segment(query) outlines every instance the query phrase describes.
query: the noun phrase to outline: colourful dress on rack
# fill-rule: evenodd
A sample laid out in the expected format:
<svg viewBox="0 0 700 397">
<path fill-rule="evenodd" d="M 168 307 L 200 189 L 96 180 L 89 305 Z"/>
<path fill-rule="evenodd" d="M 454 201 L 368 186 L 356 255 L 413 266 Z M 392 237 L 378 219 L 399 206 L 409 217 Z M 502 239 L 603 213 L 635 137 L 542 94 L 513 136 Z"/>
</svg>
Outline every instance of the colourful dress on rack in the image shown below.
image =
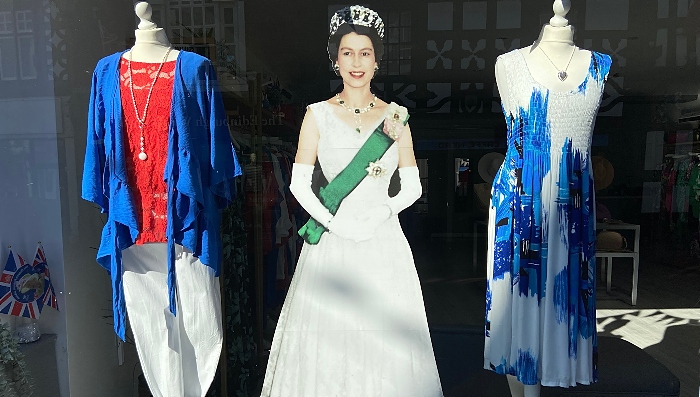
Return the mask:
<svg viewBox="0 0 700 397">
<path fill-rule="evenodd" d="M 533 79 L 521 50 L 514 50 L 498 58 L 505 74 L 508 94 L 501 99 L 508 129 L 508 147 L 506 157 L 493 182 L 489 221 L 484 366 L 498 373 L 515 375 L 523 384 L 567 387 L 595 382 L 597 354 L 595 303 L 595 204 L 590 150 L 593 130 L 611 63 L 610 56 L 592 52 L 588 74 L 578 88 L 564 92 L 551 91 Z"/>
</svg>

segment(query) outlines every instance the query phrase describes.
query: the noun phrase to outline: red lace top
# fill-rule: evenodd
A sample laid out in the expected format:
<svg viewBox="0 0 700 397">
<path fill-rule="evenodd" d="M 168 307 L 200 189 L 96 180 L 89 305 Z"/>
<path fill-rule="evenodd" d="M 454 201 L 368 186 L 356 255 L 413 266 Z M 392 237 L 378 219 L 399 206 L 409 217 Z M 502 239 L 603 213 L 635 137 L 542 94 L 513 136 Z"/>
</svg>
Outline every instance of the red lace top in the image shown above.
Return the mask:
<svg viewBox="0 0 700 397">
<path fill-rule="evenodd" d="M 166 62 L 163 66 L 152 92 L 143 133 L 144 139 L 144 151 L 148 156 L 145 161 L 139 160 L 141 135 L 131 95 L 128 62 L 125 58 L 120 63 L 121 98 L 125 131 L 127 135 L 128 146 L 125 150 L 128 181 L 134 193 L 135 208 L 137 213 L 140 233 L 135 243 L 166 242 L 167 206 L 167 185 L 164 180 L 164 169 L 167 157 L 167 148 L 175 61 Z M 134 95 L 139 114 L 142 118 L 151 85 L 160 63 L 131 62 L 134 76 Z"/>
</svg>

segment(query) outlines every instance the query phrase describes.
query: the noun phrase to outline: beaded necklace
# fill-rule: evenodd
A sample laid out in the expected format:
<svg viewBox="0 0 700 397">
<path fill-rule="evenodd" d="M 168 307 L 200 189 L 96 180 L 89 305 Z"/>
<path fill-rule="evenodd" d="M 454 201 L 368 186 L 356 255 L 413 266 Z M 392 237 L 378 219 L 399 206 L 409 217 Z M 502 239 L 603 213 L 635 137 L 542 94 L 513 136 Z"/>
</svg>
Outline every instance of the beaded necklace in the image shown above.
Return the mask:
<svg viewBox="0 0 700 397">
<path fill-rule="evenodd" d="M 145 152 L 144 147 L 145 140 L 143 132 L 145 126 L 149 104 L 153 90 L 162 69 L 167 59 L 172 47 L 169 47 L 162 61 L 159 66 L 148 92 L 145 105 L 144 107 L 143 116 L 140 117 L 136 102 L 133 85 L 133 73 L 131 64 L 132 60 L 132 55 L 130 50 L 128 54 L 129 86 L 133 105 L 136 118 L 139 122 L 140 138 L 140 151 L 138 158 L 143 161 L 147 160 L 148 156 Z"/>
</svg>

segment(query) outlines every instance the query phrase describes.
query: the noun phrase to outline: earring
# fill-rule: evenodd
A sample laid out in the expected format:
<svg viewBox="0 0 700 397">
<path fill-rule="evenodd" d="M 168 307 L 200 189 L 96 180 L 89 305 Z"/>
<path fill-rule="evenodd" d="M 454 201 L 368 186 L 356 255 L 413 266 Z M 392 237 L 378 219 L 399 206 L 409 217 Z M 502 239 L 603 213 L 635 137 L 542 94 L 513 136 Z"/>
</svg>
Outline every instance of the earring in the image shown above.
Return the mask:
<svg viewBox="0 0 700 397">
<path fill-rule="evenodd" d="M 374 69 L 376 73 L 379 69 L 379 66 L 377 65 L 375 65 Z"/>
<path fill-rule="evenodd" d="M 336 62 L 333 67 L 333 70 L 336 75 L 336 76 L 340 76 L 339 67 L 339 66 Z"/>
</svg>

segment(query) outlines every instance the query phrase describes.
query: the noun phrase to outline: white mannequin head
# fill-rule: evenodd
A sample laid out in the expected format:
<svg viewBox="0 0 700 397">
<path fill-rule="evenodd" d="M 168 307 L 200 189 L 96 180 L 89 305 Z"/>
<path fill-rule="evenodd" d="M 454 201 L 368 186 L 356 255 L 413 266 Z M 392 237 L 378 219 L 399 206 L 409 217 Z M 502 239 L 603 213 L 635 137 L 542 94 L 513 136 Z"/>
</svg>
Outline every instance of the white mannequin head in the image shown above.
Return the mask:
<svg viewBox="0 0 700 397">
<path fill-rule="evenodd" d="M 157 28 L 157 25 L 151 20 L 152 16 L 152 6 L 147 2 L 144 1 L 136 3 L 134 10 L 137 16 L 140 20 L 138 27 L 139 30 L 148 30 Z"/>
<path fill-rule="evenodd" d="M 166 51 L 172 47 L 163 28 L 158 27 L 152 20 L 152 6 L 147 2 L 141 1 L 135 4 L 134 9 L 136 15 L 140 20 L 138 27 L 135 31 L 135 44 L 129 52 L 129 58 L 139 62 L 158 63 L 162 61 Z M 173 60 L 177 58 L 178 51 L 174 50 L 169 52 L 168 60 Z"/>
<path fill-rule="evenodd" d="M 549 24 L 554 27 L 564 27 L 568 26 L 568 20 L 565 18 L 571 7 L 571 0 L 555 0 L 553 6 L 553 10 L 555 15 L 550 19 Z"/>
</svg>

